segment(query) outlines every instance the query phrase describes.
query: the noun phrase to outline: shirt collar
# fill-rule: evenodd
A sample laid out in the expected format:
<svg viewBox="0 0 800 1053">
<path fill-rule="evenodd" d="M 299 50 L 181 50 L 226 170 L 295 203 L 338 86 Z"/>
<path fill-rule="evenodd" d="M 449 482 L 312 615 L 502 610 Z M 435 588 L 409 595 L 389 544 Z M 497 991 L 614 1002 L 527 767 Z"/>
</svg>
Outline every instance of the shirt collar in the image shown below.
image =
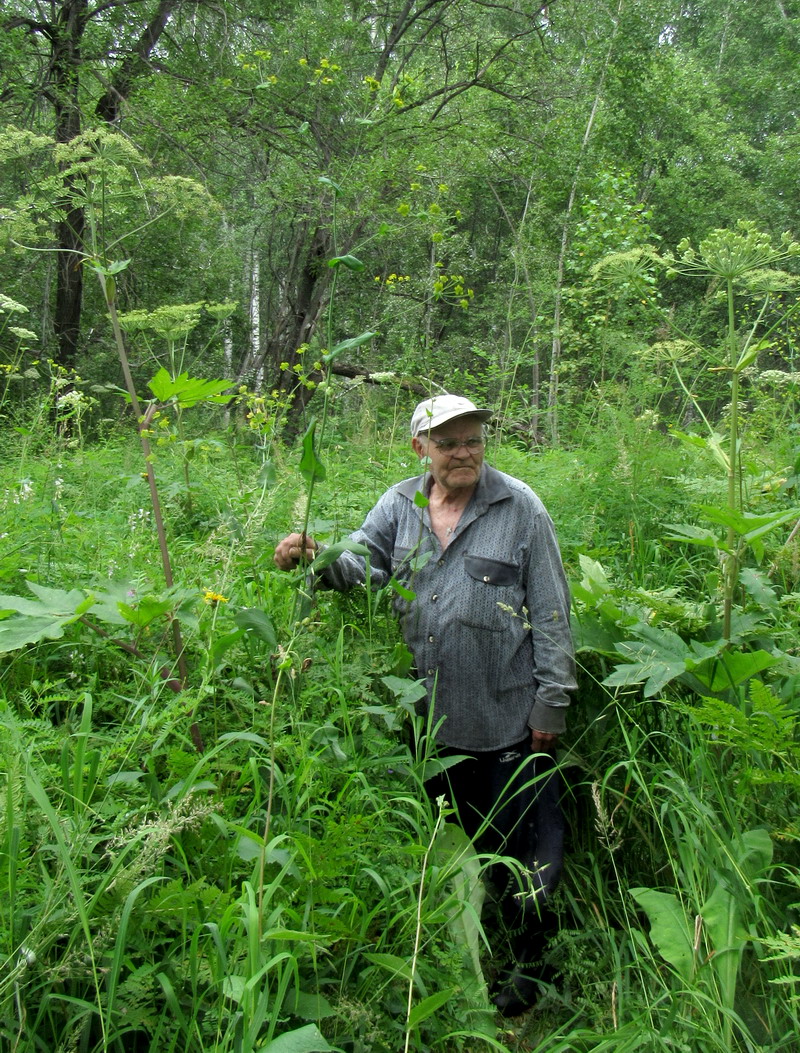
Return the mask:
<svg viewBox="0 0 800 1053">
<path fill-rule="evenodd" d="M 484 463 L 476 490 L 473 496 L 474 505 L 482 511 L 491 504 L 511 497 L 512 493 L 505 480 L 503 473 Z M 397 491 L 412 502 L 416 493 L 420 492 L 424 493 L 429 478 L 428 473 L 407 479 L 397 485 Z"/>
</svg>

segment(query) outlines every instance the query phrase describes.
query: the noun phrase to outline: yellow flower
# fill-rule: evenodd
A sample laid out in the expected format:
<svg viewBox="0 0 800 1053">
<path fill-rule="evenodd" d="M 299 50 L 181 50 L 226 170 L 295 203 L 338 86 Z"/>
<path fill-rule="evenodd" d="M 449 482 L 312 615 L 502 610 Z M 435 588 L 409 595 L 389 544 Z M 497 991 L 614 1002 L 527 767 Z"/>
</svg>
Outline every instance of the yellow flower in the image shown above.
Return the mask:
<svg viewBox="0 0 800 1053">
<path fill-rule="evenodd" d="M 226 603 L 230 601 L 221 594 L 215 592 L 211 590 L 205 590 L 203 597 L 204 602 L 210 605 L 215 605 L 219 603 Z"/>
</svg>

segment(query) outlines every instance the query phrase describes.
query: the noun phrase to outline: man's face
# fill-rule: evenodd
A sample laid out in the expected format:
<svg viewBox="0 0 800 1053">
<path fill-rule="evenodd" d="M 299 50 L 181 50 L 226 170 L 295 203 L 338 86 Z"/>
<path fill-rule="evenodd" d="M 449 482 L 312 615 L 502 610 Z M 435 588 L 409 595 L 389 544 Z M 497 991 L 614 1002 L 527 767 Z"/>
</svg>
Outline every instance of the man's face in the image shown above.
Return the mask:
<svg viewBox="0 0 800 1053">
<path fill-rule="evenodd" d="M 485 450 L 482 445 L 473 449 L 461 444 L 452 450 L 444 450 L 437 447 L 437 441 L 456 440 L 462 443 L 469 439 L 483 439 L 482 423 L 479 417 L 465 416 L 452 420 L 430 432 L 430 441 L 427 434 L 412 439 L 412 445 L 418 456 L 431 458 L 429 470 L 436 484 L 446 491 L 454 494 L 460 490 L 473 488 L 477 484 L 484 459 Z"/>
</svg>

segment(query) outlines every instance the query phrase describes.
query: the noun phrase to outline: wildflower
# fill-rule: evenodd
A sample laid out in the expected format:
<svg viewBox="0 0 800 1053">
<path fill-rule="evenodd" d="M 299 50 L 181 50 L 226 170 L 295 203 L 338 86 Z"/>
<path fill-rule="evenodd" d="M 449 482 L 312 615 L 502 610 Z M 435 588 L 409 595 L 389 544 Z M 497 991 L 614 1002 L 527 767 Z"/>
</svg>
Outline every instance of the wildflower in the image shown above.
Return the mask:
<svg viewBox="0 0 800 1053">
<path fill-rule="evenodd" d="M 229 603 L 229 600 L 221 594 L 210 590 L 205 590 L 203 596 L 204 602 L 210 605 L 216 605 L 219 603 Z"/>
<path fill-rule="evenodd" d="M 18 504 L 22 501 L 26 500 L 32 496 L 33 492 L 33 481 L 29 478 L 25 478 L 20 481 L 17 492 L 13 498 L 13 503 Z"/>
<path fill-rule="evenodd" d="M 30 330 L 23 327 L 15 326 L 10 326 L 9 331 L 23 341 L 34 340 L 38 339 L 37 335 Z"/>
</svg>

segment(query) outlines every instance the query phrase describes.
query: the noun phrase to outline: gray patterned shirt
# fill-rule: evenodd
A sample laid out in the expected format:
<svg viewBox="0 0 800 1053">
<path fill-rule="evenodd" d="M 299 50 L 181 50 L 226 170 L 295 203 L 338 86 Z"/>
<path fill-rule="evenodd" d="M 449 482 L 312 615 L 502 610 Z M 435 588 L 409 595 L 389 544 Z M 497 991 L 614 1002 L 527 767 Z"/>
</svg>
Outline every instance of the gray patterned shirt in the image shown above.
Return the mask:
<svg viewBox="0 0 800 1053">
<path fill-rule="evenodd" d="M 444 551 L 432 530 L 427 508 L 420 499 L 431 484 L 427 474 L 403 481 L 386 491 L 351 538 L 369 547 L 372 586 L 385 586 L 392 576 L 408 591 L 394 601 L 407 644 L 414 657 L 418 675 L 426 680 L 434 727 L 444 717 L 436 737 L 441 744 L 474 751 L 500 750 L 523 740 L 532 728 L 555 735 L 563 732 L 570 693 L 576 685 L 569 617 L 569 595 L 553 524 L 542 502 L 525 483 L 485 465 L 475 491 Z M 320 573 L 324 582 L 339 590 L 366 581 L 366 559 L 346 551 Z"/>
</svg>

